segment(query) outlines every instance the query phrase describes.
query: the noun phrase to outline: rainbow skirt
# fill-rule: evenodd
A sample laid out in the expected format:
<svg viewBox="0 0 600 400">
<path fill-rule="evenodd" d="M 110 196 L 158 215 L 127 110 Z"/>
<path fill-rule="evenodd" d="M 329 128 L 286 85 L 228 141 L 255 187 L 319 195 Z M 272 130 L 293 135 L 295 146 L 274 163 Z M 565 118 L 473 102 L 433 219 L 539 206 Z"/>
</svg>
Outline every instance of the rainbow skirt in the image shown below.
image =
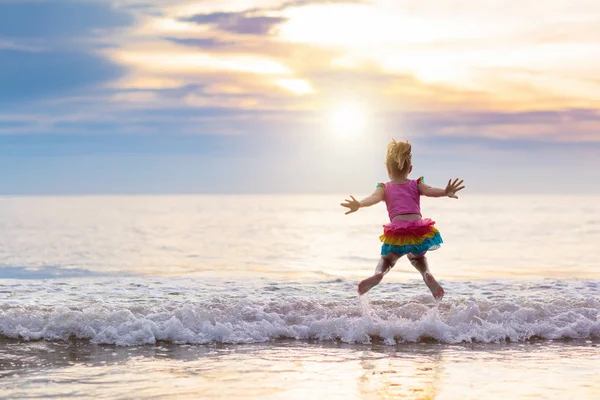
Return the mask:
<svg viewBox="0 0 600 400">
<path fill-rule="evenodd" d="M 381 251 L 382 257 L 391 252 L 400 256 L 410 253 L 414 255 L 422 255 L 428 251 L 438 249 L 443 242 L 442 238 L 438 230 L 434 227 L 435 222 L 428 218 L 408 221 L 401 220 L 397 220 L 383 226 L 385 232 L 379 237 L 383 243 Z"/>
</svg>

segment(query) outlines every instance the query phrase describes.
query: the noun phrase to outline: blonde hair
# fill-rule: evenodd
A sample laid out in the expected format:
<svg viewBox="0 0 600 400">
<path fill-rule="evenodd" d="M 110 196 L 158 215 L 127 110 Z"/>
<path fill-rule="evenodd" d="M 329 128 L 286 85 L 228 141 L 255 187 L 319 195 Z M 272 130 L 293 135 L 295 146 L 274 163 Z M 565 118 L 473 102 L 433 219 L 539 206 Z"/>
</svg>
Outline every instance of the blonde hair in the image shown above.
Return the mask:
<svg viewBox="0 0 600 400">
<path fill-rule="evenodd" d="M 389 143 L 387 147 L 386 160 L 386 164 L 389 168 L 393 176 L 401 176 L 407 172 L 412 164 L 411 163 L 412 156 L 411 151 L 411 145 L 407 140 L 398 142 L 392 138 L 392 142 Z"/>
</svg>

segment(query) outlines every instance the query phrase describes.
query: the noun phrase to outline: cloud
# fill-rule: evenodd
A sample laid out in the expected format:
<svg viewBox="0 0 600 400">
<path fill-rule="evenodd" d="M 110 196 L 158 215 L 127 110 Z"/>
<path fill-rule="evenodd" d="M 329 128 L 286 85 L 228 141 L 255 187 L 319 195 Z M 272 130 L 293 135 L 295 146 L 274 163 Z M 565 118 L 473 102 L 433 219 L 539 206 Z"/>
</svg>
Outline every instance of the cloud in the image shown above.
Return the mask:
<svg viewBox="0 0 600 400">
<path fill-rule="evenodd" d="M 10 106 L 14 107 L 34 101 L 79 93 L 83 90 L 93 91 L 107 81 L 118 78 L 124 74 L 125 69 L 113 63 L 97 53 L 98 49 L 104 48 L 112 42 L 111 35 L 115 29 L 129 26 L 134 23 L 133 15 L 113 8 L 109 2 L 65 0 L 36 1 L 32 0 L 14 1 L 0 1 L 0 88 L 0 101 L 5 108 Z"/>
<path fill-rule="evenodd" d="M 462 1 L 456 6 L 428 4 L 411 0 L 395 1 L 289 1 L 263 0 L 248 2 L 207 0 L 202 2 L 139 0 L 117 0 L 111 8 L 109 2 L 17 2 L 3 3 L 22 10 L 19 16 L 23 19 L 35 4 L 48 14 L 75 7 L 83 18 L 64 27 L 32 29 L 28 39 L 35 45 L 48 31 L 51 38 L 72 31 L 95 37 L 82 45 L 64 40 L 67 50 L 56 53 L 62 64 L 47 51 L 38 56 L 20 56 L 26 71 L 32 70 L 33 84 L 28 87 L 25 73 L 19 73 L 13 61 L 11 78 L 0 78 L 9 84 L 14 102 L 43 98 L 66 102 L 58 113 L 89 116 L 89 124 L 51 122 L 38 129 L 100 132 L 121 127 L 124 132 L 138 132 L 160 126 L 158 114 L 174 125 L 177 113 L 185 114 L 185 118 L 213 118 L 193 129 L 193 122 L 170 129 L 201 133 L 212 132 L 224 133 L 283 128 L 250 123 L 243 127 L 235 122 L 235 117 L 247 118 L 251 110 L 255 119 L 286 115 L 294 126 L 300 118 L 322 119 L 349 99 L 359 99 L 369 114 L 385 120 L 388 126 L 411 127 L 433 135 L 450 137 L 535 138 L 542 140 L 597 140 L 596 121 L 577 109 L 592 112 L 600 107 L 593 39 L 580 42 L 594 31 L 593 20 L 600 8 L 588 2 L 573 10 L 562 0 L 542 9 L 543 21 L 530 18 L 536 11 L 535 3 L 525 0 L 522 14 L 510 20 L 497 19 L 508 11 L 487 0 L 482 3 Z M 93 117 L 94 111 L 121 115 L 121 125 Z M 35 68 L 36 63 L 50 66 L 47 82 Z M 220 109 L 239 110 L 232 121 L 218 114 Z M 25 44 L 2 38 L 5 51 Z M 560 38 L 553 42 L 551 26 L 560 26 Z M 143 114 L 155 124 L 147 127 L 136 115 Z M 286 112 L 314 110 L 312 116 Z M 50 11 L 44 4 L 67 4 Z M 97 54 L 99 43 L 112 45 Z M 98 21 L 91 21 L 90 12 L 98 13 Z M 39 111 L 24 108 L 23 112 L 35 114 Z M 63 78 L 73 72 L 72 83 Z M 74 59 L 73 71 L 67 64 Z M 24 129 L 13 126 L 4 130 Z"/>
<path fill-rule="evenodd" d="M 287 9 L 318 5 L 353 4 L 365 3 L 365 0 L 292 0 L 277 2 L 269 1 L 261 3 L 260 1 L 256 3 L 254 7 L 233 11 L 220 11 L 198 14 L 181 19 L 181 21 L 190 22 L 194 22 L 201 25 L 214 25 L 220 30 L 232 33 L 246 35 L 270 35 L 275 27 L 288 21 L 288 18 L 283 16 L 273 16 L 273 12 L 280 12 Z"/>
<path fill-rule="evenodd" d="M 231 47 L 236 44 L 235 42 L 229 41 L 223 41 L 219 39 L 215 38 L 188 38 L 166 37 L 164 39 L 173 43 L 191 47 L 196 47 L 206 49 L 215 49 Z"/>
<path fill-rule="evenodd" d="M 194 22 L 201 25 L 210 24 L 214 24 L 220 30 L 233 33 L 245 35 L 267 35 L 278 25 L 286 21 L 286 18 L 280 17 L 275 17 L 260 15 L 250 15 L 245 12 L 218 12 L 207 14 L 200 14 L 182 20 L 188 22 Z"/>
<path fill-rule="evenodd" d="M 129 14 L 120 12 L 112 8 L 109 4 L 101 2 L 85 2 L 70 0 L 60 0 L 40 1 L 25 0 L 16 2 L 0 2 L 0 37 L 15 38 L 23 38 L 45 40 L 59 38 L 80 38 L 85 35 L 90 35 L 100 29 L 108 29 L 126 26 L 133 23 L 133 17 Z"/>
<path fill-rule="evenodd" d="M 37 52 L 44 51 L 43 47 L 38 47 L 25 44 L 18 43 L 14 41 L 4 40 L 0 39 L 0 50 L 16 50 L 30 52 Z"/>
<path fill-rule="evenodd" d="M 285 1 L 279 7 L 274 9 L 281 10 L 294 7 L 300 7 L 312 5 L 325 4 L 368 4 L 371 0 L 293 0 L 289 1 Z"/>
<path fill-rule="evenodd" d="M 80 52 L 26 52 L 11 50 L 0 50 L 0 88 L 0 103 L 13 103 L 68 94 L 121 76 L 124 72 L 123 68 L 112 63 L 101 57 Z"/>
<path fill-rule="evenodd" d="M 404 123 L 407 128 L 408 132 L 417 132 L 421 135 L 455 138 L 485 138 L 506 141 L 520 140 L 538 142 L 573 142 L 600 143 L 600 111 L 595 109 L 573 109 L 569 110 L 552 110 L 528 112 L 498 112 L 408 113 L 404 115 Z"/>
<path fill-rule="evenodd" d="M 0 133 L 4 130 L 8 130 L 16 128 L 27 127 L 31 126 L 29 125 L 31 124 L 26 121 L 20 120 L 0 120 Z"/>
</svg>

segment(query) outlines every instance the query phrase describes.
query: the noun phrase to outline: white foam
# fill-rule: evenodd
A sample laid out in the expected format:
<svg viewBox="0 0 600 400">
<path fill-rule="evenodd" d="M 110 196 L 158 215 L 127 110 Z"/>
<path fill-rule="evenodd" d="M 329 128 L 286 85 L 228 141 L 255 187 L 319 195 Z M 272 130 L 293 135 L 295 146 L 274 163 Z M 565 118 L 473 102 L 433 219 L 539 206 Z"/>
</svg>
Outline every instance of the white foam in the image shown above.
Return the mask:
<svg viewBox="0 0 600 400">
<path fill-rule="evenodd" d="M 417 297 L 404 301 L 363 301 L 362 308 L 357 299 L 326 301 L 281 296 L 264 299 L 230 299 L 219 297 L 187 304 L 166 301 L 158 305 L 133 306 L 114 304 L 99 304 L 85 308 L 58 306 L 49 307 L 8 303 L 0 304 L 0 335 L 28 340 L 66 340 L 70 338 L 88 339 L 95 343 L 126 346 L 148 344 L 163 341 L 194 344 L 219 343 L 246 343 L 263 342 L 279 338 L 333 340 L 349 343 L 368 343 L 377 337 L 387 344 L 433 340 L 445 343 L 522 341 L 530 339 L 600 338 L 600 302 L 594 297 L 553 298 L 549 297 L 533 300 L 526 298 L 497 301 L 482 299 L 449 299 L 436 306 Z"/>
</svg>

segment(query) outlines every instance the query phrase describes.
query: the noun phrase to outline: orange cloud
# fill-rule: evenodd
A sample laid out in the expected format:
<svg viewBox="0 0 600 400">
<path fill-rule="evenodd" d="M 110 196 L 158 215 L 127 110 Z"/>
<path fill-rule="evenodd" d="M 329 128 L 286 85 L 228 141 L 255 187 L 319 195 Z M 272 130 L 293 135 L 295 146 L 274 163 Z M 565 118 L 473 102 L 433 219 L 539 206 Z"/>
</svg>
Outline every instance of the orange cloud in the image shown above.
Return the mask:
<svg viewBox="0 0 600 400">
<path fill-rule="evenodd" d="M 183 0 L 164 7 L 156 1 L 152 15 L 138 11 L 140 24 L 128 31 L 122 31 L 118 45 L 104 53 L 114 61 L 130 68 L 130 79 L 120 83 L 123 89 L 142 89 L 146 81 L 149 90 L 194 84 L 203 89 L 185 97 L 184 104 L 202 107 L 225 104 L 246 109 L 319 110 L 325 112 L 350 98 L 359 99 L 373 112 L 438 112 L 467 110 L 504 113 L 550 110 L 600 109 L 600 29 L 596 23 L 600 18 L 600 5 L 595 2 L 555 0 L 543 4 L 526 0 L 520 5 L 518 14 L 496 2 L 485 0 L 436 4 L 413 0 L 394 2 L 379 0 L 367 2 L 345 1 L 224 1 L 189 2 Z M 572 121 L 561 125 L 532 128 L 508 123 L 487 127 L 485 135 L 497 137 L 511 136 L 511 132 L 551 139 L 557 139 L 556 129 L 572 130 L 572 138 L 593 139 L 594 122 Z M 465 134 L 450 126 L 438 134 Z M 153 101 L 161 101 L 159 92 Z"/>
</svg>

